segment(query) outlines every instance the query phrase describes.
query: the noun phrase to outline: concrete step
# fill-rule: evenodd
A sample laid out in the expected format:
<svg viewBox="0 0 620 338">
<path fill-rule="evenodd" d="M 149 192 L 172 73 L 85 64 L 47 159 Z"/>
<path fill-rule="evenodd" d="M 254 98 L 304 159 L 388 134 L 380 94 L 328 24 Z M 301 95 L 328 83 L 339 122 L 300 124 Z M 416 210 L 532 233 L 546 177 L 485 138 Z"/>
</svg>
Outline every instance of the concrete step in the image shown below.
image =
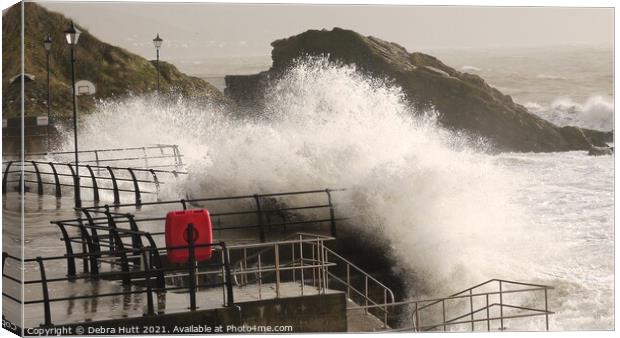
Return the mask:
<svg viewBox="0 0 620 338">
<path fill-rule="evenodd" d="M 383 322 L 371 313 L 365 313 L 364 309 L 354 309 L 350 310 L 347 310 L 347 332 L 371 332 L 380 331 L 384 329 Z M 347 299 L 347 307 L 354 307 L 360 305 L 349 299 Z"/>
</svg>

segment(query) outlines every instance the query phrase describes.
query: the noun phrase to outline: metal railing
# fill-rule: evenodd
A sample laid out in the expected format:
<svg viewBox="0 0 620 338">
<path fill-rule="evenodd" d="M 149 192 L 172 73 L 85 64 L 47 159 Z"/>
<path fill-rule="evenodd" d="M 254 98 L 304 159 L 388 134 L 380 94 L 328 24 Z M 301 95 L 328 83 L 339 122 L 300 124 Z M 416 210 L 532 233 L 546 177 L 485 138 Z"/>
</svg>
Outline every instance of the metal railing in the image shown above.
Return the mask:
<svg viewBox="0 0 620 338">
<path fill-rule="evenodd" d="M 328 268 L 334 264 L 328 261 L 324 255 L 325 241 L 330 241 L 336 238 L 318 235 L 310 235 L 303 233 L 298 233 L 288 239 L 265 243 L 233 245 L 228 248 L 231 257 L 237 257 L 232 266 L 232 275 L 237 286 L 244 287 L 251 285 L 256 285 L 259 299 L 265 299 L 262 291 L 264 283 L 275 283 L 275 298 L 281 298 L 281 284 L 288 282 L 300 283 L 299 295 L 304 297 L 309 287 L 316 289 L 318 293 L 323 294 L 327 292 L 328 288 L 327 274 Z"/>
<path fill-rule="evenodd" d="M 230 246 L 229 250 L 242 250 L 242 255 L 233 265 L 233 274 L 236 284 L 240 286 L 257 285 L 259 300 L 262 296 L 262 286 L 266 281 L 275 281 L 276 299 L 280 294 L 280 284 L 284 281 L 300 284 L 299 295 L 304 296 L 305 289 L 309 286 L 317 289 L 319 293 L 324 293 L 328 290 L 337 290 L 345 292 L 348 299 L 366 306 L 365 313 L 369 313 L 368 305 L 384 305 L 384 308 L 374 308 L 370 310 L 382 323 L 384 328 L 388 328 L 388 304 L 393 303 L 395 299 L 392 290 L 364 271 L 327 247 L 324 242 L 334 241 L 334 237 L 303 233 L 299 233 L 286 240 L 277 242 L 248 245 Z M 346 310 L 354 310 L 358 308 L 349 306 Z"/>
<path fill-rule="evenodd" d="M 327 225 L 332 236 L 336 235 L 337 222 L 347 219 L 336 217 L 333 193 L 345 191 L 342 189 L 323 189 L 299 191 L 217 197 L 197 198 L 150 202 L 144 202 L 139 205 L 134 203 L 114 205 L 117 215 L 124 217 L 128 212 L 120 212 L 124 208 L 128 208 L 133 213 L 137 207 L 156 206 L 168 206 L 172 209 L 176 206 L 185 210 L 189 207 L 202 208 L 207 207 L 214 223 L 213 232 L 256 229 L 260 242 L 265 242 L 267 233 L 274 229 L 285 231 L 290 227 L 301 226 Z M 109 226 L 109 217 L 92 217 L 93 214 L 103 214 L 110 213 L 110 207 L 106 205 L 95 206 L 80 208 L 89 221 L 98 221 Z M 161 222 L 165 220 L 165 208 L 161 208 L 163 212 L 160 217 L 134 217 L 135 223 L 148 222 Z M 216 202 L 224 202 L 228 205 L 224 209 Z M 152 232 L 153 235 L 163 235 L 163 232 Z M 292 201 L 301 197 L 302 201 Z M 233 209 L 229 208 L 232 204 L 236 205 Z"/>
<path fill-rule="evenodd" d="M 145 246 L 138 248 L 107 250 L 101 250 L 97 252 L 89 252 L 75 253 L 68 255 L 22 259 L 3 252 L 3 279 L 28 286 L 33 285 L 40 285 L 42 298 L 22 300 L 17 297 L 3 292 L 3 296 L 12 301 L 24 305 L 43 304 L 43 322 L 40 326 L 53 326 L 51 304 L 58 302 L 71 302 L 77 300 L 97 299 L 101 298 L 134 295 L 144 295 L 146 299 L 146 305 L 143 315 L 148 316 L 156 315 L 153 293 L 157 296 L 157 313 L 162 313 L 166 305 L 161 303 L 162 295 L 169 291 L 187 291 L 189 298 L 189 311 L 197 311 L 196 299 L 199 289 L 221 287 L 223 292 L 222 302 L 224 306 L 234 306 L 234 299 L 231 270 L 227 247 L 224 242 L 208 244 L 194 244 L 192 235 L 193 228 L 190 224 L 189 235 L 190 240 L 187 246 L 156 247 L 150 246 Z M 63 277 L 49 277 L 45 262 L 74 258 L 91 259 L 104 255 L 120 255 L 124 257 L 125 263 L 132 258 L 137 258 L 141 263 L 130 266 L 124 264 L 120 271 L 111 270 L 106 272 L 90 273 L 85 273 L 78 276 L 70 275 Z M 55 288 L 49 284 L 70 282 L 74 283 L 79 280 L 94 281 L 102 278 L 106 279 L 121 279 L 134 287 L 115 292 L 82 294 L 66 296 L 54 296 Z M 36 263 L 41 278 L 22 281 L 15 277 L 5 273 L 4 269 L 7 258 L 25 264 Z M 188 263 L 174 266 L 162 266 L 161 251 L 187 249 L 189 253 Z M 195 248 L 210 247 L 220 253 L 221 263 L 216 260 L 206 263 L 196 262 Z M 174 276 L 185 273 L 190 276 L 188 286 L 167 286 L 165 281 L 170 275 Z M 196 277 L 201 274 L 217 275 L 220 281 L 213 283 L 198 283 Z M 147 234 L 120 230 L 118 232 L 127 232 L 133 235 L 145 235 Z"/>
<path fill-rule="evenodd" d="M 392 331 L 413 331 L 417 332 L 438 330 L 445 331 L 466 327 L 467 331 L 480 331 L 479 326 L 483 325 L 483 330 L 492 331 L 492 323 L 499 323 L 498 331 L 506 330 L 505 323 L 510 320 L 532 317 L 544 317 L 544 324 L 545 330 L 549 331 L 549 315 L 555 314 L 548 309 L 548 291 L 554 289 L 550 286 L 497 279 L 492 279 L 444 298 L 417 300 L 411 300 L 375 305 L 353 307 L 358 309 L 389 308 L 394 312 L 410 312 L 410 325 L 406 325 L 407 321 L 402 324 L 407 326 L 397 328 Z M 522 304 L 538 300 L 541 304 L 537 307 Z M 507 296 L 514 296 L 512 301 L 507 300 Z M 520 305 L 514 304 L 518 301 Z M 486 291 L 479 291 L 486 288 Z"/>
<path fill-rule="evenodd" d="M 316 227 L 328 223 L 331 233 L 335 235 L 336 223 L 345 218 L 336 218 L 331 193 L 336 190 L 325 189 L 308 191 L 241 196 L 206 198 L 185 200 L 154 202 L 144 202 L 140 204 L 121 204 L 114 206 L 106 205 L 81 208 L 84 218 L 54 221 L 50 222 L 59 227 L 67 256 L 67 275 L 72 276 L 77 274 L 76 261 L 72 254 L 78 250 L 85 252 L 98 252 L 101 246 L 108 246 L 112 250 L 117 247 L 129 247 L 138 248 L 142 246 L 140 236 L 126 231 L 145 233 L 144 237 L 153 248 L 162 243 L 165 233 L 163 229 L 167 211 L 159 208 L 156 212 L 162 212 L 161 216 L 141 216 L 127 212 L 121 212 L 123 208 L 131 208 L 168 205 L 173 206 L 177 204 L 185 210 L 189 205 L 201 202 L 244 200 L 250 199 L 256 203 L 256 208 L 220 211 L 209 207 L 211 219 L 217 220 L 213 226 L 214 233 L 242 230 L 258 230 L 258 238 L 264 242 L 268 232 L 274 231 L 279 232 L 291 227 Z M 316 204 L 312 201 L 296 206 L 290 206 L 283 199 L 276 202 L 271 200 L 269 209 L 261 208 L 267 198 L 324 194 L 329 202 Z M 101 257 L 96 257 L 90 260 L 83 259 L 83 272 L 97 273 Z M 323 211 L 317 214 L 299 215 L 304 211 L 318 211 Z M 230 219 L 236 216 L 250 216 L 251 219 Z M 145 222 L 156 229 L 147 232 Z M 75 249 L 76 244 L 81 248 Z"/>
<path fill-rule="evenodd" d="M 336 268 L 327 272 L 329 277 L 340 284 L 344 289 L 349 299 L 358 304 L 364 304 L 364 313 L 368 314 L 370 312 L 382 322 L 384 328 L 389 328 L 389 313 L 388 304 L 394 303 L 395 299 L 394 294 L 391 289 L 363 270 L 335 252 L 325 246 L 325 255 L 328 260 L 335 259 Z M 353 306 L 348 306 L 347 311 L 355 310 L 359 307 Z M 339 276 L 333 271 L 344 271 L 344 276 Z M 371 308 L 369 306 L 378 306 Z"/>
<path fill-rule="evenodd" d="M 89 150 L 83 150 L 77 151 L 81 158 L 80 163 L 95 166 L 103 167 L 116 165 L 117 166 L 148 169 L 155 168 L 173 168 L 178 171 L 183 169 L 182 153 L 181 155 L 178 145 L 170 144 L 158 144 L 140 147 L 108 148 Z M 55 162 L 69 163 L 73 161 L 74 157 L 74 151 L 59 151 L 53 152 L 24 153 L 24 161 L 47 159 L 51 159 Z M 8 153 L 10 154 L 3 154 L 3 160 L 7 160 L 18 161 L 22 159 L 21 154 Z"/>
<path fill-rule="evenodd" d="M 101 192 L 105 191 L 112 192 L 113 204 L 121 204 L 121 195 L 126 194 L 133 195 L 134 202 L 138 205 L 142 204 L 143 195 L 158 195 L 161 186 L 171 179 L 176 179 L 179 175 L 183 175 L 187 173 L 174 170 L 150 169 L 123 167 L 100 166 L 84 164 L 77 167 L 82 170 L 77 171 L 75 165 L 71 163 L 48 162 L 31 160 L 23 162 L 19 161 L 4 161 L 2 187 L 3 194 L 9 192 L 9 183 L 16 183 L 15 190 L 21 192 L 22 183 L 25 191 L 34 191 L 40 195 L 51 193 L 59 198 L 63 196 L 63 187 L 72 189 L 74 195 L 78 186 L 80 190 L 87 189 L 92 192 L 92 200 L 98 203 L 101 199 Z M 89 183 L 85 184 L 81 183 L 82 180 Z M 79 196 L 83 196 L 80 191 Z"/>
</svg>

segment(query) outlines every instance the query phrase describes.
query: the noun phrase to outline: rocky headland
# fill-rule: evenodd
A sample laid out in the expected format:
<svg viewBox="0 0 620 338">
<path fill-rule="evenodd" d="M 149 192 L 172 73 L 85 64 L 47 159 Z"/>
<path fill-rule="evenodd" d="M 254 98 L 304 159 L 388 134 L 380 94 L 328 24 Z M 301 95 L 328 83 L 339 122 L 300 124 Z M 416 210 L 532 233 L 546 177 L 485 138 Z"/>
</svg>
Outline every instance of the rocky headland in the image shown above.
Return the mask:
<svg viewBox="0 0 620 338">
<path fill-rule="evenodd" d="M 262 106 L 266 86 L 280 75 L 298 59 L 308 56 L 328 56 L 330 60 L 345 64 L 353 64 L 361 71 L 375 77 L 386 79 L 401 87 L 409 100 L 419 111 L 434 109 L 439 112 L 439 121 L 444 127 L 477 137 L 481 136 L 487 139 L 496 151 L 543 152 L 580 150 L 589 150 L 592 146 L 603 147 L 613 139 L 613 133 L 568 126 L 560 127 L 531 113 L 523 106 L 514 102 L 511 97 L 492 87 L 479 76 L 455 70 L 431 55 L 409 52 L 402 46 L 370 36 L 363 36 L 351 30 L 336 28 L 332 30 L 310 30 L 298 35 L 272 42 L 272 67 L 267 71 L 252 75 L 226 77 L 226 94 L 241 106 Z"/>
<path fill-rule="evenodd" d="M 24 72 L 29 75 L 25 76 L 24 111 L 26 116 L 46 115 L 47 111 L 47 75 L 46 52 L 43 46 L 43 41 L 49 33 L 53 41 L 50 54 L 51 117 L 69 117 L 72 111 L 71 86 L 70 48 L 65 39 L 63 31 L 70 25 L 71 20 L 58 13 L 53 12 L 35 3 L 25 2 L 24 17 L 24 39 L 21 38 L 21 5 L 15 5 L 4 11 L 2 25 L 3 51 L 2 104 L 4 117 L 18 117 L 21 113 L 21 82 L 18 75 L 22 73 L 21 62 L 22 40 L 24 48 Z M 76 59 L 76 80 L 88 80 L 95 84 L 97 91 L 95 95 L 79 97 L 79 108 L 81 113 L 87 113 L 93 110 L 97 101 L 121 97 L 132 94 L 137 95 L 155 92 L 157 84 L 157 70 L 154 60 L 148 60 L 124 49 L 101 41 L 76 22 L 76 26 L 83 32 L 75 49 Z M 160 61 L 160 76 L 162 98 L 172 99 L 181 95 L 197 101 L 222 102 L 229 101 L 215 87 L 200 78 L 186 75 L 168 62 Z"/>
</svg>

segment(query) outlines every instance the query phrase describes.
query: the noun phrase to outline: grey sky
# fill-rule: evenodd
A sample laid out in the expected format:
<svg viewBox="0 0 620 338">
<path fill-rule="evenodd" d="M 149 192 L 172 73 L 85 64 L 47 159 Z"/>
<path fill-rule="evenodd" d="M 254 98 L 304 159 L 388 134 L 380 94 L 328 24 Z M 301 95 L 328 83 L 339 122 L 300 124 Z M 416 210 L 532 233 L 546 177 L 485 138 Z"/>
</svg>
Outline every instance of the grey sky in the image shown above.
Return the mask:
<svg viewBox="0 0 620 338">
<path fill-rule="evenodd" d="M 270 41 L 299 33 L 309 29 L 330 29 L 336 26 L 355 30 L 365 35 L 371 35 L 401 44 L 411 51 L 422 51 L 443 48 L 482 48 L 554 45 L 590 44 L 611 47 L 613 43 L 613 8 L 558 8 L 460 7 L 305 5 L 255 5 L 159 3 L 101 3 L 45 2 L 44 6 L 73 18 L 99 38 L 149 58 L 154 58 L 151 39 L 159 32 L 164 40 L 162 52 L 169 60 L 188 58 L 193 59 L 229 56 L 257 56 L 270 54 Z"/>
</svg>

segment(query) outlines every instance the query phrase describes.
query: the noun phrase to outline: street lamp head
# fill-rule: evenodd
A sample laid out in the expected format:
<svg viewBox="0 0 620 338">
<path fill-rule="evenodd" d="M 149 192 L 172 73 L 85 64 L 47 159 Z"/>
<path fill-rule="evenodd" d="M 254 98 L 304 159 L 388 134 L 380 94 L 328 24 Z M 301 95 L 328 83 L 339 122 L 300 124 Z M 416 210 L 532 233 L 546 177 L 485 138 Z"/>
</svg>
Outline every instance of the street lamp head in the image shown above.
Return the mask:
<svg viewBox="0 0 620 338">
<path fill-rule="evenodd" d="M 52 44 L 52 40 L 50 36 L 48 35 L 43 42 L 44 46 L 44 48 L 48 51 L 50 51 Z"/>
<path fill-rule="evenodd" d="M 160 38 L 159 34 L 157 34 L 157 35 L 153 40 L 154 45 L 158 50 L 161 46 L 163 41 L 164 40 Z"/>
<path fill-rule="evenodd" d="M 78 42 L 79 37 L 81 33 L 81 31 L 77 28 L 73 22 L 71 22 L 71 26 L 64 32 L 68 44 L 71 45 L 76 45 Z"/>
</svg>

